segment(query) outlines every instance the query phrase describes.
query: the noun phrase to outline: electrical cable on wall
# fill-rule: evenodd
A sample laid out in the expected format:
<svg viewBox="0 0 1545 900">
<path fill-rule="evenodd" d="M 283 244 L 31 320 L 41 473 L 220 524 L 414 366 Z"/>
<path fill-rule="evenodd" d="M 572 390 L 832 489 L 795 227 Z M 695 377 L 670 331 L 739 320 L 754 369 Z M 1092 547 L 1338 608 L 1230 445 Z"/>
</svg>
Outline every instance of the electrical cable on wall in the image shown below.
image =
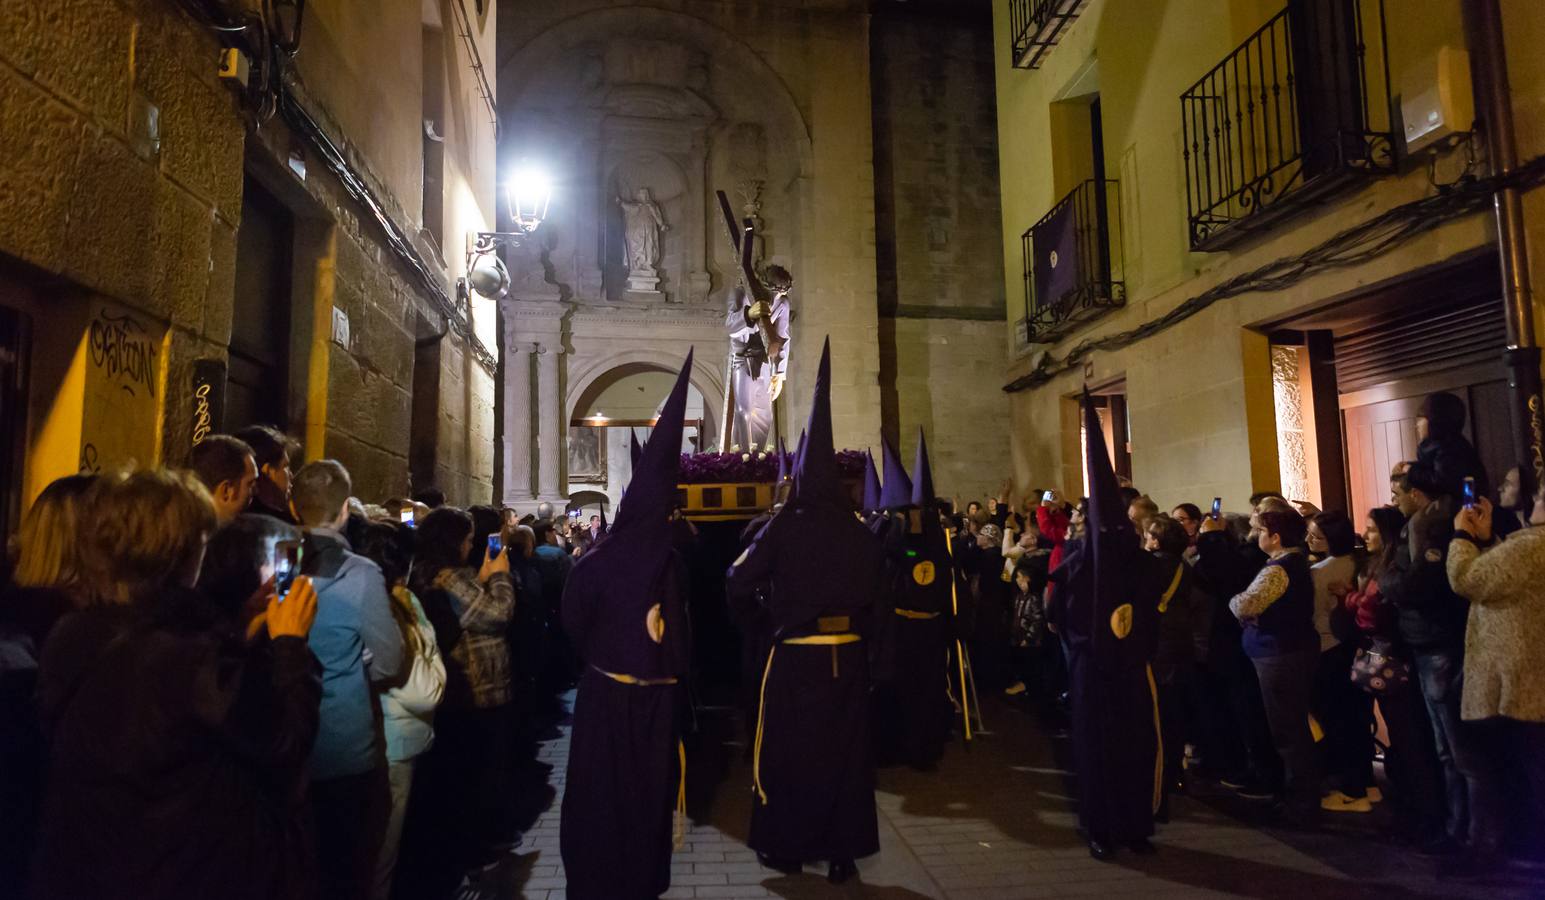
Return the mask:
<svg viewBox="0 0 1545 900">
<path fill-rule="evenodd" d="M 1130 329 L 1082 341 L 1058 359 L 1047 352 L 1032 370 L 1004 386 L 1003 391 L 1012 393 L 1043 386 L 1058 376 L 1078 368 L 1092 352 L 1120 350 L 1159 333 L 1199 313 L 1219 301 L 1244 294 L 1283 290 L 1322 272 L 1356 266 L 1385 255 L 1397 247 L 1456 219 L 1490 209 L 1495 191 L 1506 185 L 1526 191 L 1545 183 L 1545 156 L 1540 156 L 1508 175 L 1467 180 L 1441 187 L 1438 193 L 1391 209 L 1363 223 L 1342 231 L 1299 256 L 1285 257 L 1226 280 L 1181 303 L 1163 315 Z"/>
<path fill-rule="evenodd" d="M 469 316 L 462 313 L 453 302 L 438 274 L 431 268 L 370 187 L 295 94 L 285 78 L 297 77 L 288 61 L 297 53 L 306 0 L 262 0 L 259 13 L 240 18 L 232 17 L 207 0 L 178 0 L 178 5 L 200 24 L 218 33 L 224 46 L 239 46 L 254 63 L 247 99 L 254 127 L 259 127 L 279 112 L 290 128 L 306 140 L 351 198 L 370 214 L 384 234 L 385 244 L 425 290 L 449 329 L 465 340 L 472 355 L 489 375 L 497 377 L 497 360 L 476 335 Z M 287 30 L 273 28 L 275 22 L 289 26 L 283 39 L 275 35 Z"/>
</svg>

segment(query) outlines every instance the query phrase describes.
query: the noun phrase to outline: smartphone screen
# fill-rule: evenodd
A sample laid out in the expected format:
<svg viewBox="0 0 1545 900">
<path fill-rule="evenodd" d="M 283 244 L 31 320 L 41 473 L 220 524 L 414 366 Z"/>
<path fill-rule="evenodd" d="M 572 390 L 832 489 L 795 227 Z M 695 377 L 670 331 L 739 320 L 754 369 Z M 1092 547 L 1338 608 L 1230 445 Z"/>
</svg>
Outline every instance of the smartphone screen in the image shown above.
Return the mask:
<svg viewBox="0 0 1545 900">
<path fill-rule="evenodd" d="M 409 527 L 415 527 L 414 512 L 413 507 L 409 506 L 401 509 L 399 516 L 400 523 Z"/>
<path fill-rule="evenodd" d="M 1477 501 L 1475 483 L 1474 477 L 1465 477 L 1463 483 L 1463 505 L 1466 507 L 1474 507 Z"/>
<path fill-rule="evenodd" d="M 497 556 L 503 549 L 500 535 L 496 534 L 490 534 L 487 539 L 487 554 L 490 559 Z"/>
<path fill-rule="evenodd" d="M 281 600 L 285 597 L 301 570 L 302 547 L 299 541 L 277 541 L 274 548 L 273 561 L 275 576 L 275 590 Z"/>
<path fill-rule="evenodd" d="M 1215 520 L 1219 518 L 1221 514 L 1221 497 L 1215 497 L 1212 503 L 1210 517 Z"/>
<path fill-rule="evenodd" d="M 1050 503 L 1054 501 L 1055 497 L 1055 491 L 1045 491 L 1043 494 L 1042 501 Z"/>
</svg>

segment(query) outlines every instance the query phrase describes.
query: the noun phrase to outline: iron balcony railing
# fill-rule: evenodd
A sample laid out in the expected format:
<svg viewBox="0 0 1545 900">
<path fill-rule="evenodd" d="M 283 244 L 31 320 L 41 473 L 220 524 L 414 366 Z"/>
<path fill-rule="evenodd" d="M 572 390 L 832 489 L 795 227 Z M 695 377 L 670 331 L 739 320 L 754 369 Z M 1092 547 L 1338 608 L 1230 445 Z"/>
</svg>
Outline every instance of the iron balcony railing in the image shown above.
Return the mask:
<svg viewBox="0 0 1545 900">
<path fill-rule="evenodd" d="M 1190 246 L 1199 251 L 1224 249 L 1319 201 L 1348 182 L 1394 171 L 1395 148 L 1390 109 L 1390 85 L 1383 0 L 1304 0 L 1278 13 L 1181 96 Z"/>
<path fill-rule="evenodd" d="M 1079 185 L 1022 235 L 1022 245 L 1025 291 L 1025 313 L 1022 343 L 1047 343 L 1058 339 L 1078 324 L 1125 304 L 1122 264 L 1118 181 L 1089 180 Z"/>
<path fill-rule="evenodd" d="M 1012 65 L 1017 68 L 1038 69 L 1045 56 L 1060 40 L 1065 30 L 1078 16 L 1089 0 L 1008 0 L 1011 33 L 1014 37 L 1011 52 Z"/>
</svg>

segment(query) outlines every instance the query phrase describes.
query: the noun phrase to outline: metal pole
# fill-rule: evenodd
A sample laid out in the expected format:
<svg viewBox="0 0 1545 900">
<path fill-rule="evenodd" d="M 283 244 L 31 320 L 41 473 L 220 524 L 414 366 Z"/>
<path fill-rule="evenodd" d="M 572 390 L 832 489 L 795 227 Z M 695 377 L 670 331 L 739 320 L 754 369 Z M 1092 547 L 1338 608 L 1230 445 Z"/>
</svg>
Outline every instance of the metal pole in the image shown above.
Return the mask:
<svg viewBox="0 0 1545 900">
<path fill-rule="evenodd" d="M 1545 443 L 1545 420 L 1542 416 L 1541 393 L 1541 352 L 1534 337 L 1534 314 L 1522 195 L 1515 186 L 1502 186 L 1494 197 L 1508 342 L 1505 358 L 1512 401 L 1512 432 L 1515 455 L 1525 476 L 1533 476 L 1531 485 L 1538 485 L 1545 473 L 1542 447 Z M 1492 175 L 1509 176 L 1519 167 L 1499 0 L 1472 0 L 1461 5 L 1470 37 L 1477 110 L 1485 131 L 1485 142 Z"/>
</svg>

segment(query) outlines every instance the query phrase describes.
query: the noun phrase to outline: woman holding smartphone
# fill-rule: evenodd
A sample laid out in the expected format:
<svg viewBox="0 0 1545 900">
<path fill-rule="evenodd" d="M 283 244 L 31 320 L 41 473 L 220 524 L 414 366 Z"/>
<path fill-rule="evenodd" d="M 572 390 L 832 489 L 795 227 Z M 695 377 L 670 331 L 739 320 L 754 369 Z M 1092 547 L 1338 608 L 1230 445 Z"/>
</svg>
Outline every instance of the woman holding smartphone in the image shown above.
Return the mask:
<svg viewBox="0 0 1545 900">
<path fill-rule="evenodd" d="M 508 808 L 502 762 L 508 755 L 512 692 L 507 634 L 517 598 L 507 555 L 484 552 L 476 570 L 465 563 L 473 555 L 474 521 L 470 513 L 454 507 L 440 507 L 419 520 L 416 532 L 417 553 L 409 585 L 421 601 L 434 630 L 447 672 L 445 698 L 437 714 L 436 743 L 427 761 L 425 794 L 436 798 L 435 832 L 451 843 L 435 856 L 452 859 L 467 868 L 486 862 L 506 835 L 502 821 Z"/>
</svg>

